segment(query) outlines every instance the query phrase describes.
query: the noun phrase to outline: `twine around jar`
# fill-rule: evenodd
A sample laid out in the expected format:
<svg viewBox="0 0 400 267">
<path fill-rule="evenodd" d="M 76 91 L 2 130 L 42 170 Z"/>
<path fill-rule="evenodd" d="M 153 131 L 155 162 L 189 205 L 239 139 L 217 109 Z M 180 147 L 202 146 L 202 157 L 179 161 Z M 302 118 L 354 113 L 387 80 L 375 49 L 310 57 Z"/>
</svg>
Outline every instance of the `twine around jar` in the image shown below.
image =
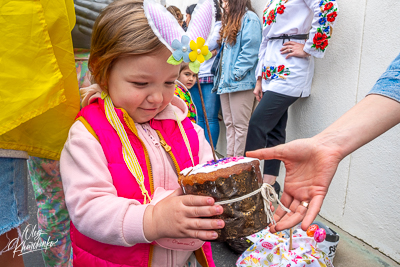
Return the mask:
<svg viewBox="0 0 400 267">
<path fill-rule="evenodd" d="M 267 216 L 269 222 L 276 224 L 276 222 L 273 217 L 273 213 L 270 207 L 269 202 L 276 202 L 280 205 L 282 209 L 288 213 L 292 212 L 282 204 L 279 199 L 274 189 L 271 185 L 267 183 L 263 183 L 261 187 L 258 189 L 250 193 L 240 197 L 234 199 L 216 202 L 215 204 L 217 205 L 221 205 L 234 203 L 250 197 L 255 195 L 261 192 L 263 199 L 264 205 L 264 209 Z"/>
</svg>

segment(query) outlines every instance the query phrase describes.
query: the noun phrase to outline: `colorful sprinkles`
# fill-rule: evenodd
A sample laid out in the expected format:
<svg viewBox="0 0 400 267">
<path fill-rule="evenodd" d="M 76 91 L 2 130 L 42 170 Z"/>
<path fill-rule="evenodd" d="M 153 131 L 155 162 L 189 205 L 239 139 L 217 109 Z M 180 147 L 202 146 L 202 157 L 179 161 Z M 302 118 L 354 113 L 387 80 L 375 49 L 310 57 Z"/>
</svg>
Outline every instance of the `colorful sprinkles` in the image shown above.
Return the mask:
<svg viewBox="0 0 400 267">
<path fill-rule="evenodd" d="M 210 166 L 215 166 L 215 167 L 219 165 L 223 165 L 232 162 L 237 162 L 242 159 L 244 159 L 244 157 L 230 157 L 226 158 L 220 159 L 217 161 L 212 160 L 207 162 L 203 167 Z"/>
</svg>

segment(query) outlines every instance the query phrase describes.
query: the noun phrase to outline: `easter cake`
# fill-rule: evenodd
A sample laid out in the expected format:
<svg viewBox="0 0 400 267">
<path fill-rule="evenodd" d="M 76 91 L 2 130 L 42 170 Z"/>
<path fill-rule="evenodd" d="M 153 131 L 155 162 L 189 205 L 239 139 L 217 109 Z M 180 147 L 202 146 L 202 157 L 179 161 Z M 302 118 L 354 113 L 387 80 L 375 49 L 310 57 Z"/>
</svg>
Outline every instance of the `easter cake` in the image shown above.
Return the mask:
<svg viewBox="0 0 400 267">
<path fill-rule="evenodd" d="M 179 174 L 179 182 L 185 194 L 189 194 L 205 196 L 211 196 L 218 202 L 229 200 L 233 202 L 226 204 L 221 204 L 224 209 L 223 214 L 213 217 L 225 220 L 225 227 L 222 229 L 217 229 L 218 235 L 217 241 L 228 241 L 247 236 L 259 231 L 268 225 L 267 217 L 264 210 L 264 206 L 262 196 L 258 193 L 243 199 L 237 200 L 238 198 L 251 193 L 259 189 L 262 183 L 262 178 L 260 170 L 260 160 L 247 157 L 232 157 L 209 162 L 185 169 Z"/>
</svg>

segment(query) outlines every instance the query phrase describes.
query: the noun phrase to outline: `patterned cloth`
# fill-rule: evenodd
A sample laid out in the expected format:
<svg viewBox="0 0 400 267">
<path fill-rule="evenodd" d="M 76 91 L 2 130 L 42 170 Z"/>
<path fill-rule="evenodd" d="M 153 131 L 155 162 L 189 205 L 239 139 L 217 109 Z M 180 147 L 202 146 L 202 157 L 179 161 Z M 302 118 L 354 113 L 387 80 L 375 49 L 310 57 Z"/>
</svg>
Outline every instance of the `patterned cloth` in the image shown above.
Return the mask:
<svg viewBox="0 0 400 267">
<path fill-rule="evenodd" d="M 188 107 L 188 112 L 187 117 L 194 123 L 196 123 L 196 120 L 197 114 L 195 105 L 194 105 L 190 94 L 188 89 L 185 88 L 185 87 L 178 84 L 175 87 L 175 95 L 182 99 L 186 104 Z"/>
<path fill-rule="evenodd" d="M 308 266 L 313 267 L 333 267 L 333 266 L 327 255 L 318 248 L 316 242 L 312 237 L 308 237 L 306 233 L 299 228 L 294 230 L 293 235 L 293 249 L 289 251 L 289 238 L 288 233 L 283 232 L 279 232 L 275 234 L 270 233 L 268 228 L 246 238 L 255 243 L 241 255 L 237 261 L 237 266 L 249 267 L 250 266 L 266 266 L 285 267 L 289 266 L 294 267 L 304 267 Z"/>
<path fill-rule="evenodd" d="M 46 266 L 68 267 L 72 266 L 72 250 L 69 232 L 70 226 L 70 218 L 66 207 L 64 194 L 61 179 L 59 165 L 59 161 L 36 157 L 30 157 L 28 161 L 28 167 L 29 175 L 31 179 L 38 209 L 38 228 L 44 233 L 40 236 L 45 242 L 49 238 L 53 241 L 58 239 L 56 245 L 46 250 L 42 250 L 42 255 Z M 85 87 L 90 86 L 90 73 L 88 70 L 89 49 L 74 49 L 76 72 L 79 83 L 79 87 Z"/>
<path fill-rule="evenodd" d="M 200 84 L 205 83 L 213 83 L 214 79 L 214 76 L 209 76 L 205 77 L 199 77 L 199 82 Z"/>
<path fill-rule="evenodd" d="M 90 50 L 88 49 L 74 48 L 75 63 L 77 75 L 78 82 L 79 84 L 79 88 L 87 87 L 91 85 L 90 79 L 91 77 L 90 73 L 88 70 L 88 61 Z"/>
<path fill-rule="evenodd" d="M 38 230 L 42 231 L 41 240 L 46 241 L 49 239 L 53 241 L 58 240 L 55 246 L 46 250 L 42 250 L 42 255 L 46 266 L 68 267 L 72 266 L 72 251 L 70 238 L 69 234 L 70 220 L 66 206 L 59 168 L 59 161 L 35 157 L 29 157 L 28 164 L 29 175 L 31 179 L 38 209 Z"/>
</svg>

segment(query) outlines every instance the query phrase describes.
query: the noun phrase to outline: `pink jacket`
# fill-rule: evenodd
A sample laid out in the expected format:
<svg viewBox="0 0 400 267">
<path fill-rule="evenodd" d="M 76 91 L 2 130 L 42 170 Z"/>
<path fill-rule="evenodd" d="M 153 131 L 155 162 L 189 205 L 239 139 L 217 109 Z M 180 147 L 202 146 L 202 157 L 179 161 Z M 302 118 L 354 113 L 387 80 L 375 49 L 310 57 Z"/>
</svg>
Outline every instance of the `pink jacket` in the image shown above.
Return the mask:
<svg viewBox="0 0 400 267">
<path fill-rule="evenodd" d="M 67 204 L 71 218 L 74 223 L 73 227 L 78 228 L 76 232 L 102 243 L 130 247 L 138 243 L 149 243 L 145 238 L 143 232 L 143 215 L 147 205 L 141 205 L 138 200 L 121 197 L 109 170 L 107 158 L 100 144 L 81 122 L 77 121 L 70 130 L 69 136 L 61 157 L 61 170 Z M 147 149 L 153 173 L 153 186 L 155 190 L 152 203 L 166 196 L 179 186 L 177 182 L 177 176 L 173 162 L 160 145 L 159 137 L 152 127 L 158 127 L 147 123 L 142 125 L 135 124 L 138 135 Z M 192 251 L 178 251 L 165 249 L 154 245 L 151 266 L 183 266 Z M 186 106 L 183 101 L 175 97 L 171 105 L 155 117 L 156 120 L 175 120 L 174 110 L 178 115 L 179 119 L 186 118 Z M 198 153 L 200 162 L 204 162 L 212 158 L 211 150 L 200 127 L 193 125 L 199 139 L 199 145 L 202 149 Z"/>
</svg>

